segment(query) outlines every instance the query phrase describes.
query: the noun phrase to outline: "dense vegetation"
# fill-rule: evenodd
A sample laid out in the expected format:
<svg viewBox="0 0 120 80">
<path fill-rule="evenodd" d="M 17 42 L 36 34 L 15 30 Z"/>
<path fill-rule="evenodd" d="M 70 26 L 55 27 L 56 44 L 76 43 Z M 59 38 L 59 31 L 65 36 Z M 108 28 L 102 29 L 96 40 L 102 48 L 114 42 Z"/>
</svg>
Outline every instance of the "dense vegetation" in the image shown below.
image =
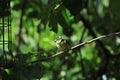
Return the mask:
<svg viewBox="0 0 120 80">
<path fill-rule="evenodd" d="M 12 0 L 11 3 L 12 28 L 12 52 L 14 56 L 14 63 L 12 58 L 8 58 L 9 66 L 4 66 L 4 69 L 0 68 L 0 80 L 108 80 L 120 80 L 120 62 L 119 57 L 120 59 L 120 36 L 108 37 L 83 46 L 70 51 L 67 53 L 62 54 L 55 57 L 47 58 L 61 51 L 57 49 L 54 41 L 57 36 L 62 36 L 70 41 L 71 45 L 76 45 L 82 42 L 104 35 L 112 33 L 119 32 L 120 30 L 120 8 L 120 0 Z M 3 58 L 2 54 L 0 57 Z"/>
</svg>

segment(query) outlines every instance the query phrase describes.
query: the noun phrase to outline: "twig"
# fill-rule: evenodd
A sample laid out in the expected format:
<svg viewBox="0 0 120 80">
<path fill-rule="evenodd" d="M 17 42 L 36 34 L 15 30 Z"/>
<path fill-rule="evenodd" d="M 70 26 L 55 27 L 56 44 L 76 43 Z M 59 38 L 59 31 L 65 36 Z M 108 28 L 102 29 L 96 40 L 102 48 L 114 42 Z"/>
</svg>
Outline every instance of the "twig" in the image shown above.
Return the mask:
<svg viewBox="0 0 120 80">
<path fill-rule="evenodd" d="M 87 80 L 87 76 L 85 67 L 82 54 L 81 49 L 80 47 L 75 50 L 76 52 L 74 53 L 77 53 L 80 58 L 80 62 L 78 62 L 82 65 L 80 65 L 82 69 L 82 73 L 85 79 L 86 80 Z M 86 28 L 84 26 L 84 29 L 83 29 L 81 37 L 79 43 L 82 43 L 85 32 L 86 32 Z"/>
<path fill-rule="evenodd" d="M 88 41 L 86 41 L 77 45 L 76 45 L 72 47 L 71 46 L 71 50 L 72 50 L 78 47 L 82 46 L 86 44 L 88 44 L 92 42 L 96 41 L 100 39 L 108 37 L 115 36 L 120 34 L 120 32 L 115 32 L 117 33 L 114 33 L 106 35 L 101 36 Z"/>
<path fill-rule="evenodd" d="M 80 47 L 86 44 L 88 44 L 103 38 L 114 36 L 120 35 L 120 32 L 115 32 L 117 33 L 114 33 L 106 35 L 101 36 L 88 41 L 86 41 L 77 45 L 74 46 L 69 49 L 72 50 L 76 48 Z M 43 61 L 47 61 L 58 56 L 59 55 L 65 53 L 62 51 L 60 52 L 59 52 L 51 56 L 46 58 L 42 58 L 38 60 L 31 62 L 32 63 L 40 62 Z"/>
<path fill-rule="evenodd" d="M 94 80 L 98 79 L 99 76 L 101 76 L 106 72 L 109 61 L 111 58 L 110 59 L 111 55 L 111 52 L 105 47 L 106 46 L 102 43 L 103 42 L 98 39 L 96 43 L 99 47 L 101 50 L 102 53 L 103 51 L 104 55 L 104 59 L 102 64 L 102 68 L 101 66 L 97 72 L 98 76 L 97 74 L 95 77 L 93 72 Z M 88 20 L 83 17 L 85 16 L 80 15 L 80 19 L 81 19 L 83 23 L 85 28 L 87 28 L 89 33 L 90 33 L 93 38 L 97 38 L 97 37 L 93 29 L 92 30 L 92 25 Z M 104 69 L 104 70 L 103 71 L 103 69 Z"/>
<path fill-rule="evenodd" d="M 37 62 L 44 61 L 48 61 L 53 58 L 59 55 L 65 53 L 62 51 L 60 52 L 59 52 L 49 57 L 43 58 L 40 59 L 35 61 L 31 62 L 32 64 Z"/>
<path fill-rule="evenodd" d="M 18 40 L 18 42 L 16 51 L 19 52 L 19 46 L 21 42 L 22 37 L 21 39 L 22 27 L 23 29 L 22 25 L 23 27 L 23 18 L 25 11 L 25 9 L 27 1 L 23 1 L 22 3 L 21 12 L 20 21 L 19 28 L 18 37 L 19 35 Z"/>
</svg>

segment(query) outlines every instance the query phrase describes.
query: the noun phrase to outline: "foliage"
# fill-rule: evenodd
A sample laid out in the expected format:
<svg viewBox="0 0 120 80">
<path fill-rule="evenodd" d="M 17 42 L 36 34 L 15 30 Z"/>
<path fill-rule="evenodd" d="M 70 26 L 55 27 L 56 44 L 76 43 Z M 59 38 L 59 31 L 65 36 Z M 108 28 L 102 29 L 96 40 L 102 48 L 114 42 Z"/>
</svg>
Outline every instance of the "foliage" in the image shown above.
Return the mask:
<svg viewBox="0 0 120 80">
<path fill-rule="evenodd" d="M 112 80 L 117 80 L 120 78 L 119 74 L 120 72 L 119 68 L 120 60 L 119 61 L 120 55 L 120 36 L 106 38 L 83 46 L 79 48 L 60 55 L 56 57 L 43 61 L 32 63 L 33 62 L 40 59 L 46 58 L 59 52 L 55 45 L 54 40 L 56 37 L 60 35 L 70 40 L 71 44 L 75 45 L 81 42 L 92 39 L 99 36 L 120 31 L 119 25 L 120 25 L 119 21 L 120 15 L 119 17 L 120 12 L 119 7 L 119 0 L 112 1 L 114 0 L 12 0 L 11 3 L 12 28 L 12 42 L 13 47 L 12 52 L 14 55 L 14 63 L 12 60 L 8 59 L 8 63 L 10 61 L 10 65 L 13 65 L 8 68 L 2 69 L 0 66 L 0 80 L 56 80 L 102 80 L 106 80 L 105 78 Z M 5 57 L 0 55 L 0 64 L 5 60 L 1 60 Z"/>
</svg>

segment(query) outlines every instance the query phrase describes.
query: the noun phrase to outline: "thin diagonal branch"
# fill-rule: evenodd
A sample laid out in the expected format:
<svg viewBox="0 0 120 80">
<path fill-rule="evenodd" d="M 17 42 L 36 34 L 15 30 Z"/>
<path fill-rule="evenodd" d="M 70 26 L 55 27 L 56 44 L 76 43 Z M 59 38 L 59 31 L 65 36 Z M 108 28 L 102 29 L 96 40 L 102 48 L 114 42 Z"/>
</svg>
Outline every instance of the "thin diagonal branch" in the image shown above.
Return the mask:
<svg viewBox="0 0 120 80">
<path fill-rule="evenodd" d="M 120 35 L 120 32 L 115 32 L 117 33 L 114 33 L 106 35 L 101 36 L 88 41 L 86 41 L 84 42 L 74 46 L 70 48 L 70 50 L 74 50 L 74 49 L 82 46 L 96 41 L 101 39 L 104 38 L 115 36 Z M 51 60 L 51 59 L 56 57 L 64 53 L 62 50 L 61 52 L 59 52 L 49 57 L 43 58 L 40 59 L 32 62 L 30 63 L 35 63 L 43 61 L 47 61 Z"/>
<path fill-rule="evenodd" d="M 21 10 L 20 22 L 19 27 L 18 37 L 19 35 L 18 39 L 18 42 L 16 52 L 19 52 L 19 46 L 21 42 L 22 38 L 21 39 L 22 30 L 23 26 L 22 28 L 23 24 L 23 18 L 25 11 L 27 1 L 25 1 L 23 0 Z"/>
<path fill-rule="evenodd" d="M 43 61 L 48 61 L 52 59 L 53 58 L 57 57 L 59 55 L 65 53 L 62 51 L 60 52 L 59 52 L 49 57 L 43 58 L 40 59 L 35 61 L 31 62 L 32 64 L 35 63 Z"/>
<path fill-rule="evenodd" d="M 81 60 L 80 59 L 80 64 L 82 65 L 80 65 L 82 68 L 82 73 L 85 79 L 86 80 L 87 80 L 87 76 L 86 71 L 84 64 L 83 58 L 82 55 L 81 48 L 77 48 L 76 50 L 77 50 L 78 57 L 79 55 Z M 86 28 L 84 27 L 81 37 L 79 43 L 82 43 L 83 38 L 86 31 Z"/>
<path fill-rule="evenodd" d="M 99 38 L 96 42 L 96 43 L 104 54 L 104 59 L 106 59 L 102 62 L 104 62 L 102 65 L 99 69 L 97 73 L 98 73 L 96 77 L 93 78 L 96 80 L 97 78 L 97 76 L 101 76 L 106 72 L 108 63 L 111 58 L 109 57 L 111 57 L 111 53 L 110 52 L 105 46 L 102 42 L 101 40 L 100 42 Z M 97 37 L 93 29 L 92 30 L 92 25 L 88 20 L 83 17 L 85 16 L 80 15 L 80 17 L 83 23 L 85 28 L 87 28 L 89 32 L 93 38 L 97 38 Z"/>
<path fill-rule="evenodd" d="M 71 47 L 71 49 L 74 49 L 78 47 L 82 46 L 86 44 L 88 44 L 101 39 L 104 38 L 113 36 L 120 35 L 120 32 L 115 33 L 111 34 L 101 36 L 88 41 L 86 41 L 75 46 Z"/>
</svg>

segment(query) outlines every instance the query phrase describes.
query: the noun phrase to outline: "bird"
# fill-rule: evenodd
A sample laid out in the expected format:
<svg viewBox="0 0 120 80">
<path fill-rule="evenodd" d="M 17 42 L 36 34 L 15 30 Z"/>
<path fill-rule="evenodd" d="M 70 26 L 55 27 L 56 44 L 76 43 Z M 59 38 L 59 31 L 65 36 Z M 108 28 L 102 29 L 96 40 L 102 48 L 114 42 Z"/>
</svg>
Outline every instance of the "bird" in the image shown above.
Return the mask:
<svg viewBox="0 0 120 80">
<path fill-rule="evenodd" d="M 61 36 L 59 36 L 55 39 L 55 43 L 59 50 L 60 50 L 64 52 L 70 49 L 70 45 L 68 41 Z"/>
</svg>

